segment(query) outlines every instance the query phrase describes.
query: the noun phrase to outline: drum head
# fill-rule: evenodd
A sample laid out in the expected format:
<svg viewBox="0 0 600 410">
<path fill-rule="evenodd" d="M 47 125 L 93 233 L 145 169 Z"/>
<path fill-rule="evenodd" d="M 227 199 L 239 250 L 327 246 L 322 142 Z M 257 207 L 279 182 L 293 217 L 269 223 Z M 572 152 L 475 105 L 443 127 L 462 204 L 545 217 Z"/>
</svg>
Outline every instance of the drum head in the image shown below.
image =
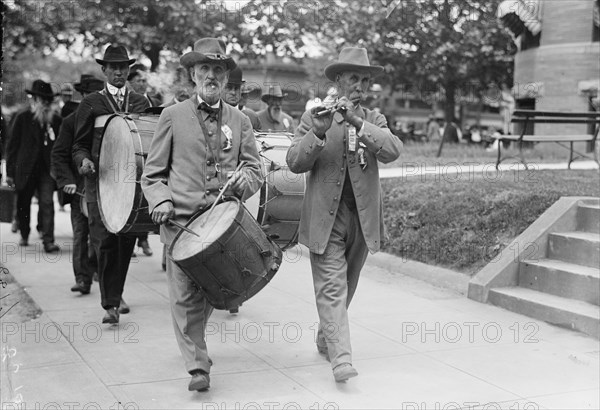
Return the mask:
<svg viewBox="0 0 600 410">
<path fill-rule="evenodd" d="M 135 130 L 135 125 L 120 116 L 116 115 L 110 118 L 106 125 L 101 144 L 99 156 L 98 185 L 99 206 L 103 217 L 103 221 L 107 229 L 111 232 L 119 232 L 126 224 L 133 207 L 136 189 L 137 173 L 135 149 L 131 131 L 132 126 Z M 136 132 L 134 136 L 138 137 Z"/>
<path fill-rule="evenodd" d="M 176 261 L 181 261 L 199 254 L 205 249 L 220 238 L 227 230 L 231 226 L 237 215 L 241 204 L 236 201 L 229 201 L 216 205 L 212 212 L 208 211 L 191 221 L 187 226 L 200 236 L 196 236 L 184 231 L 177 237 L 172 248 L 172 258 Z"/>
</svg>

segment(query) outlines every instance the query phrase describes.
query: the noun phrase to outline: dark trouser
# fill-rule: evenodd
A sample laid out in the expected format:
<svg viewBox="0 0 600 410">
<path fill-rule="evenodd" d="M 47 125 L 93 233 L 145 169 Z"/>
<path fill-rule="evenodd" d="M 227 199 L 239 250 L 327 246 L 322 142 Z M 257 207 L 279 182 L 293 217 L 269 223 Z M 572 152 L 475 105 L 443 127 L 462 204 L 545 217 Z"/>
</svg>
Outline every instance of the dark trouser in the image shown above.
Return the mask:
<svg viewBox="0 0 600 410">
<path fill-rule="evenodd" d="M 31 200 L 37 188 L 38 194 L 38 203 L 39 207 L 38 224 L 41 217 L 41 231 L 43 243 L 48 244 L 54 242 L 54 208 L 53 195 L 55 188 L 55 182 L 48 172 L 40 171 L 30 175 L 30 176 L 24 188 L 18 191 L 17 196 L 17 218 L 22 238 L 28 239 L 31 230 L 30 226 L 31 212 Z"/>
<path fill-rule="evenodd" d="M 112 307 L 119 307 L 128 269 L 135 244 L 135 236 L 116 235 L 109 232 L 105 227 L 101 219 L 98 204 L 97 202 L 88 202 L 88 216 L 90 234 L 98 259 L 98 272 L 101 297 L 101 304 L 104 309 Z"/>
<path fill-rule="evenodd" d="M 96 271 L 97 261 L 95 253 L 90 258 L 88 246 L 88 237 L 89 233 L 88 218 L 84 216 L 81 210 L 81 205 L 79 200 L 73 199 L 71 202 L 71 220 L 73 232 L 73 268 L 76 281 L 82 281 L 86 284 L 92 284 L 93 273 Z"/>
<path fill-rule="evenodd" d="M 317 343 L 322 347 L 326 344 L 332 368 L 344 363 L 352 363 L 352 354 L 348 314 L 348 308 L 356 290 L 361 270 L 367 258 L 368 250 L 360 225 L 357 211 L 349 208 L 344 201 L 341 201 L 327 246 L 324 253 L 320 255 L 311 252 L 310 256 L 316 301 L 320 322 Z"/>
<path fill-rule="evenodd" d="M 141 247 L 141 243 L 148 240 L 148 233 L 139 233 L 141 234 L 137 234 L 137 243 L 138 247 Z"/>
</svg>

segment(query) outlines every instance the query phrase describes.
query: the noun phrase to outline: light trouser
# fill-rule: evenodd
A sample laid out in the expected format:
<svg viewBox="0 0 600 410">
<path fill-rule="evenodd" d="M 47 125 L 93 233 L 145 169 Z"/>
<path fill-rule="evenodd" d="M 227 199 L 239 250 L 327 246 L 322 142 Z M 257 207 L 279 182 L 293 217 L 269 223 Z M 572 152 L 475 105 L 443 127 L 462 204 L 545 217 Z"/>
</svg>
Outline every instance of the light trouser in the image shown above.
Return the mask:
<svg viewBox="0 0 600 410">
<path fill-rule="evenodd" d="M 332 368 L 343 363 L 352 363 L 352 354 L 348 316 L 348 308 L 356 289 L 361 271 L 369 252 L 361 230 L 357 211 L 349 208 L 345 202 L 341 201 L 327 246 L 324 253 L 320 255 L 311 252 L 310 256 L 315 294 L 320 323 L 317 342 L 321 346 L 326 344 Z"/>
<path fill-rule="evenodd" d="M 167 256 L 166 260 L 169 295 L 173 325 L 177 342 L 185 362 L 186 370 L 191 373 L 198 369 L 210 373 L 211 362 L 208 355 L 205 337 L 206 326 L 211 314 L 214 309 L 208 302 L 202 291 L 198 290 L 185 273 Z"/>
</svg>

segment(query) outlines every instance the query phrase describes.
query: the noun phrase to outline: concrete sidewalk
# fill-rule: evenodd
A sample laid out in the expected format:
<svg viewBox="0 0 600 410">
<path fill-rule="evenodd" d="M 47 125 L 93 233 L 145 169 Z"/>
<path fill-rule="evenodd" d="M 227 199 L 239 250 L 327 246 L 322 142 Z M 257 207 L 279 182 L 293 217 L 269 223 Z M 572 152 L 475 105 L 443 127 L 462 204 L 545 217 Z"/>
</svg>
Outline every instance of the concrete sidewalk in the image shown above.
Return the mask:
<svg viewBox="0 0 600 410">
<path fill-rule="evenodd" d="M 207 329 L 209 350 L 214 363 L 211 375 L 211 389 L 206 393 L 187 392 L 188 380 L 172 329 L 165 278 L 160 266 L 161 247 L 156 235 L 149 237 L 156 256 L 133 259 L 124 295 L 132 313 L 121 316 L 121 324 L 112 327 L 99 323 L 104 313 L 99 304 L 99 290 L 96 282 L 90 295 L 79 296 L 68 291 L 73 282 L 69 250 L 71 237 L 68 213 L 56 213 L 57 242 L 64 247 L 60 255 L 47 255 L 42 252 L 41 241 L 23 249 L 17 247 L 18 236 L 11 233 L 9 224 L 0 224 L 2 262 L 45 312 L 39 319 L 23 323 L 2 320 L 2 408 L 61 409 L 297 409 L 395 408 L 406 409 L 508 408 L 513 409 L 596 409 L 600 407 L 599 341 L 516 314 L 466 299 L 463 295 L 402 275 L 405 270 L 423 269 L 424 276 L 432 276 L 425 265 L 386 261 L 391 271 L 369 262 L 350 310 L 355 366 L 360 375 L 344 384 L 335 384 L 329 364 L 316 351 L 314 340 L 317 318 L 307 253 L 299 247 L 287 252 L 283 266 L 269 285 L 241 308 L 238 316 L 216 310 Z"/>
</svg>

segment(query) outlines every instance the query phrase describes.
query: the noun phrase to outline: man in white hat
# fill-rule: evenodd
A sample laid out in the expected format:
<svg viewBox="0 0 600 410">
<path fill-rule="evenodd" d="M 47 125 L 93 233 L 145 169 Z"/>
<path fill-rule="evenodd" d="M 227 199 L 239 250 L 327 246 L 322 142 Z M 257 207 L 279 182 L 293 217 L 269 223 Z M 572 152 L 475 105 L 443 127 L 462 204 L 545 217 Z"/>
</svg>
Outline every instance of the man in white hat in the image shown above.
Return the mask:
<svg viewBox="0 0 600 410">
<path fill-rule="evenodd" d="M 388 128 L 385 117 L 381 114 L 362 107 L 360 102 L 366 95 L 371 78 L 383 71 L 383 67 L 370 65 L 366 49 L 349 47 L 342 50 L 338 60 L 325 68 L 325 76 L 335 84 L 340 96 L 332 109 L 328 110 L 323 106 L 304 112 L 287 155 L 287 163 L 293 173 L 308 173 L 299 230 L 299 242 L 309 247 L 315 294 L 320 323 L 316 348 L 330 360 L 336 382 L 343 382 L 358 374 L 352 365 L 352 354 L 347 310 L 356 289 L 360 273 L 369 251 L 373 253 L 378 251 L 384 238 L 381 192 L 377 162 L 388 163 L 398 158 L 403 144 Z"/>
<path fill-rule="evenodd" d="M 294 130 L 294 122 L 291 116 L 284 112 L 282 109 L 283 98 L 288 95 L 282 92 L 280 85 L 273 85 L 268 87 L 268 91 L 261 96 L 261 100 L 267 104 L 267 108 L 257 112 L 258 119 L 260 123 L 261 131 L 283 131 L 292 133 Z"/>
<path fill-rule="evenodd" d="M 260 189 L 263 181 L 260 159 L 250 121 L 241 111 L 223 102 L 221 96 L 230 72 L 236 67 L 236 63 L 225 52 L 225 43 L 215 38 L 203 38 L 194 43 L 194 50 L 184 55 L 180 61 L 181 65 L 189 69 L 196 93 L 187 100 L 165 108 L 162 112 L 153 138 L 142 178 L 142 187 L 154 222 L 161 225 L 160 231 L 161 241 L 169 246 L 180 229 L 167 222 L 171 219 L 184 225 L 198 210 L 205 210 L 213 204 L 228 179 L 228 174 L 233 172 L 241 161 L 247 161 L 241 170 L 232 176 L 231 189 L 224 193 L 238 197 L 243 201 Z M 202 292 L 198 290 L 189 278 L 174 262 L 171 258 L 167 258 L 166 264 L 172 316 L 176 338 L 187 370 L 192 376 L 188 388 L 191 392 L 209 389 L 211 361 L 208 355 L 205 337 L 205 328 L 213 309 Z"/>
</svg>

